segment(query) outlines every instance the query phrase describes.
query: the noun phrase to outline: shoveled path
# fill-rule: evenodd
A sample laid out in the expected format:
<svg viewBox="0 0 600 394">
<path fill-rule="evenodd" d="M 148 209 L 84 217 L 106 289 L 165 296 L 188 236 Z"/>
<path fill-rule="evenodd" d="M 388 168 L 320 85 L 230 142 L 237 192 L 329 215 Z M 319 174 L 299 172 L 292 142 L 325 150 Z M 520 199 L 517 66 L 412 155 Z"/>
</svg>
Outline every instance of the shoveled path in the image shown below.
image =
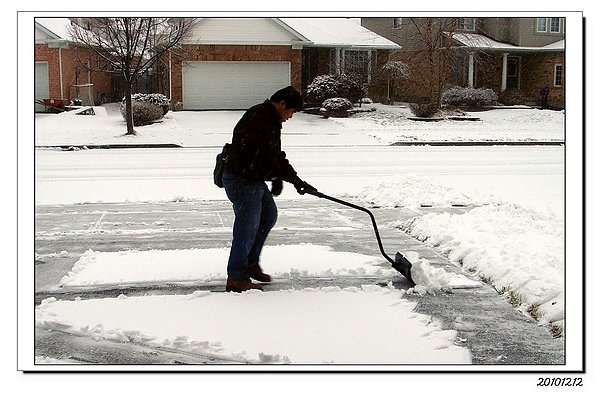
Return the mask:
<svg viewBox="0 0 600 394">
<path fill-rule="evenodd" d="M 35 304 L 50 296 L 60 299 L 113 297 L 121 293 L 128 295 L 161 294 L 186 294 L 198 290 L 223 291 L 224 283 L 193 285 L 167 284 L 141 287 L 90 289 L 76 291 L 60 289 L 56 285 L 86 250 L 103 251 L 204 248 L 227 247 L 230 241 L 233 215 L 228 201 L 184 201 L 159 203 L 128 203 L 37 206 L 35 214 Z M 451 293 L 422 296 L 406 295 L 417 304 L 416 312 L 426 314 L 443 322 L 444 328 L 458 330 L 458 344 L 470 348 L 473 364 L 509 366 L 526 365 L 561 365 L 565 363 L 563 340 L 552 337 L 548 329 L 540 326 L 530 317 L 520 313 L 490 286 L 483 284 L 480 288 L 456 289 Z M 300 200 L 278 200 L 279 220 L 268 241 L 270 245 L 308 243 L 328 246 L 337 251 L 354 252 L 381 257 L 369 218 L 365 213 L 326 201 L 307 196 Z M 50 332 L 37 329 L 35 355 L 94 364 L 222 364 L 223 360 L 203 359 L 195 355 L 180 353 L 171 349 L 151 349 L 135 344 L 100 341 L 54 331 Z M 390 223 L 430 212 L 442 212 L 434 208 L 425 208 L 415 211 L 403 208 L 389 209 L 373 209 L 386 253 L 393 258 L 396 251 L 416 251 L 433 265 L 451 272 L 462 273 L 461 269 L 434 250 L 393 227 Z M 390 278 L 352 278 L 302 279 L 276 282 L 267 286 L 266 290 L 336 285 L 341 287 L 392 282 L 397 288 L 408 288 L 408 282 L 400 275 Z M 442 210 L 453 213 L 466 212 L 469 207 L 456 207 Z M 402 327 L 390 335 L 402 335 Z"/>
</svg>

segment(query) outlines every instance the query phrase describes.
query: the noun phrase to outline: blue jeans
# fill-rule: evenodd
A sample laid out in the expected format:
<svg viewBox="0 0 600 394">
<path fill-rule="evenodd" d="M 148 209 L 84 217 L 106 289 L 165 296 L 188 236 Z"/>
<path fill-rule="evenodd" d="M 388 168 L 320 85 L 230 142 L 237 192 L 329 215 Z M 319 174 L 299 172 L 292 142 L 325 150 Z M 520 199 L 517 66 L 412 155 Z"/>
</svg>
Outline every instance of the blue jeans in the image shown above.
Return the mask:
<svg viewBox="0 0 600 394">
<path fill-rule="evenodd" d="M 269 233 L 277 221 L 277 208 L 270 191 L 265 182 L 245 180 L 233 174 L 225 172 L 223 176 L 223 185 L 229 199 L 232 203 L 235 216 L 233 228 L 233 238 L 227 268 L 228 277 L 238 280 L 248 280 L 247 266 L 258 265 L 260 254 Z"/>
</svg>

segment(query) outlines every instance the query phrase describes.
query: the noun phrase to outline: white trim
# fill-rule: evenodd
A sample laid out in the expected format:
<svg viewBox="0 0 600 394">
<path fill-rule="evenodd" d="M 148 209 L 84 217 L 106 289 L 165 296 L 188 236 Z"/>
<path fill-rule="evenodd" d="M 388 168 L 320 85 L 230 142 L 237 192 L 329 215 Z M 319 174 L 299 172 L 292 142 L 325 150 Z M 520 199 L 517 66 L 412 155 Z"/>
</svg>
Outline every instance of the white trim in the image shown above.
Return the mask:
<svg viewBox="0 0 600 394">
<path fill-rule="evenodd" d="M 548 28 L 548 32 L 554 34 L 560 34 L 563 30 L 563 23 L 562 18 L 558 17 L 554 17 L 552 18 L 548 18 L 548 24 L 547 22 Z M 558 31 L 553 31 L 552 28 L 552 19 L 556 19 L 554 18 L 558 19 Z"/>
<path fill-rule="evenodd" d="M 553 86 L 556 87 L 563 87 L 564 85 L 564 68 L 562 63 L 555 63 L 554 65 L 553 82 Z M 561 84 L 556 84 L 557 69 L 557 65 L 561 67 Z"/>
<path fill-rule="evenodd" d="M 535 18 L 535 28 L 537 33 L 546 33 L 548 30 L 548 19 L 546 18 Z M 544 30 L 540 30 L 539 27 L 539 23 L 542 19 L 544 22 Z"/>
</svg>

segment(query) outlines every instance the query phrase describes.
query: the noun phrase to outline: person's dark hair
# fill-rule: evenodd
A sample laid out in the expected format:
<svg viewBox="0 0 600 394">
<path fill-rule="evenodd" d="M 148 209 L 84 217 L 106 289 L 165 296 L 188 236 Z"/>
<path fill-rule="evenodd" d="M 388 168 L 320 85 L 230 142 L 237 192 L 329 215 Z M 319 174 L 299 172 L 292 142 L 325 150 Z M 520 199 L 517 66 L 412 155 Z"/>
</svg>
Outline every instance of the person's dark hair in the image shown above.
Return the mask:
<svg viewBox="0 0 600 394">
<path fill-rule="evenodd" d="M 271 96 L 270 101 L 275 102 L 279 102 L 282 100 L 284 100 L 286 104 L 286 109 L 293 108 L 297 111 L 301 111 L 304 103 L 301 95 L 293 86 L 288 86 L 282 89 L 281 89 L 276 92 Z"/>
</svg>

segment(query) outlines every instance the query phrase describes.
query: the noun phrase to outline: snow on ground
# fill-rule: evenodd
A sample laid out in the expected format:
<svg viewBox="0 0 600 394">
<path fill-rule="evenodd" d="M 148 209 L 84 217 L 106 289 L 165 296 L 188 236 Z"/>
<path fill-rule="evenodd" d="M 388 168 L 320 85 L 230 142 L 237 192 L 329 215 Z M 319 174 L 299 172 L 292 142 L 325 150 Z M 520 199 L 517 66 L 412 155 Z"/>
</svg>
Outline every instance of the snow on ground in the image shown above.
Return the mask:
<svg viewBox="0 0 600 394">
<path fill-rule="evenodd" d="M 463 268 L 488 280 L 500 291 L 518 302 L 521 309 L 527 311 L 534 306 L 541 323 L 552 323 L 561 327 L 564 323 L 564 219 L 543 205 L 535 208 L 509 202 L 494 196 L 458 191 L 453 188 L 433 183 L 425 177 L 404 176 L 376 187 L 367 188 L 358 196 L 372 205 L 390 207 L 402 206 L 417 209 L 423 205 L 439 208 L 454 206 L 475 206 L 472 210 L 464 214 L 441 213 L 418 216 L 406 222 L 396 222 L 395 226 L 447 255 L 451 261 L 462 264 Z"/>
<path fill-rule="evenodd" d="M 60 301 L 49 299 L 36 309 L 36 324 L 79 334 L 145 343 L 154 346 L 174 347 L 238 361 L 278 363 L 469 363 L 468 351 L 453 344 L 457 333 L 443 329 L 428 317 L 412 312 L 412 304 L 403 298 L 403 291 L 375 286 L 349 289 L 327 288 L 233 295 L 202 292 L 184 296 L 119 297 L 115 299 Z M 520 297 L 524 309 L 535 306 L 543 321 L 562 324 L 564 316 L 562 279 L 564 275 L 563 240 L 564 219 L 556 216 L 554 207 L 562 205 L 563 196 L 555 195 L 538 207 L 525 207 L 497 196 L 460 189 L 434 180 L 408 174 L 395 180 L 366 188 L 356 196 L 366 204 L 391 207 L 404 206 L 417 210 L 423 206 L 446 207 L 454 205 L 475 206 L 463 216 L 445 213 L 422 215 L 395 225 L 460 262 L 471 272 L 489 279 L 495 286 L 508 288 Z M 407 120 L 407 108 L 374 105 L 377 110 L 346 119 L 327 119 L 300 113 L 283 127 L 286 146 L 328 146 L 384 145 L 400 141 L 470 141 L 474 140 L 521 141 L 564 141 L 564 113 L 531 109 L 499 110 L 473 113 L 482 121 L 419 123 Z M 230 131 L 242 112 L 170 112 L 161 123 L 138 129 L 138 137 L 125 137 L 123 120 L 110 106 L 106 114 L 94 117 L 75 115 L 36 115 L 36 146 L 142 143 L 175 143 L 187 146 L 219 146 L 230 139 Z M 61 282 L 62 286 L 100 286 L 110 283 L 140 283 L 156 281 L 201 281 L 222 279 L 226 250 L 193 250 L 104 253 L 86 252 Z M 268 247 L 265 251 L 265 269 L 274 271 L 276 280 L 284 280 L 295 275 L 387 275 L 390 270 L 368 256 L 345 254 L 314 245 Z M 409 251 L 418 286 L 411 291 L 427 297 L 428 289 L 448 289 L 454 286 L 469 286 L 472 281 L 452 276 Z M 270 265 L 268 256 L 295 255 L 288 249 L 298 247 L 312 254 L 311 262 L 291 261 L 285 266 Z M 257 328 L 251 333 L 236 331 L 230 316 L 241 316 Z M 397 327 L 409 327 L 407 336 L 389 336 Z M 127 200 L 136 202 L 136 191 L 132 190 Z"/>
<path fill-rule="evenodd" d="M 356 145 L 389 144 L 397 142 L 466 141 L 565 141 L 564 111 L 550 111 L 527 108 L 517 109 L 498 109 L 468 113 L 466 115 L 480 117 L 481 121 L 455 121 L 446 119 L 440 122 L 422 122 L 407 120 L 413 114 L 404 106 L 389 106 L 378 104 L 364 104 L 364 108 L 375 108 L 374 112 L 363 112 L 348 118 L 324 118 L 303 113 L 296 114 L 292 121 L 286 122 L 283 132 L 285 147 L 301 145 Z M 118 110 L 118 104 L 109 104 L 104 107 L 95 107 L 97 113 L 92 122 L 87 115 L 73 115 L 68 112 L 58 115 L 36 114 L 35 146 L 113 144 L 144 144 L 151 143 L 178 144 L 184 146 L 219 146 L 231 139 L 231 131 L 244 111 L 232 111 L 170 112 L 157 124 L 136 128 L 137 136 L 125 136 L 125 123 Z"/>
<path fill-rule="evenodd" d="M 222 263 L 228 259 L 229 249 L 225 248 L 208 249 L 162 250 L 107 252 L 100 252 L 89 250 L 83 254 L 70 271 L 59 283 L 59 287 L 70 288 L 129 286 L 149 285 L 160 283 L 179 283 L 198 284 L 216 281 L 222 284 L 226 278 Z M 399 274 L 382 258 L 347 252 L 336 252 L 325 246 L 309 244 L 265 246 L 261 259 L 261 267 L 272 275 L 274 281 L 284 281 L 297 278 L 368 277 L 374 278 L 391 279 Z M 431 270 L 426 263 L 414 256 L 415 271 L 425 271 L 416 281 L 430 291 L 457 288 L 478 287 L 479 283 L 462 276 L 439 270 L 433 275 L 426 273 Z"/>
<path fill-rule="evenodd" d="M 459 364 L 471 363 L 468 349 L 456 345 L 457 333 L 453 330 L 444 330 L 441 325 L 425 315 L 414 313 L 414 304 L 402 298 L 402 292 L 374 285 L 341 289 L 336 287 L 268 292 L 253 290 L 243 294 L 197 291 L 190 295 L 182 295 L 104 298 L 81 301 L 58 301 L 53 298 L 46 299 L 36 310 L 37 326 L 46 329 L 57 329 L 74 334 L 176 349 L 224 361 L 259 363 L 308 364 Z M 402 336 L 393 333 L 400 328 L 403 332 Z"/>
<path fill-rule="evenodd" d="M 545 215 L 516 205 L 502 204 L 477 207 L 462 215 L 450 214 L 429 214 L 415 218 L 411 221 L 397 223 L 398 227 L 429 245 L 433 246 L 447 254 L 450 260 L 461 263 L 464 269 L 489 280 L 498 291 L 504 293 L 524 311 L 529 312 L 531 308 L 536 308 L 535 314 L 541 323 L 551 323 L 560 327 L 564 327 L 564 240 L 563 221 L 552 215 Z"/>
<path fill-rule="evenodd" d="M 333 120 L 335 123 L 363 131 L 364 134 L 372 136 L 383 143 L 390 144 L 397 142 L 408 142 L 468 141 L 565 141 L 564 116 L 564 111 L 546 111 L 528 108 L 512 109 L 497 109 L 486 111 L 466 112 L 464 117 L 475 117 L 481 119 L 477 121 L 463 121 L 445 119 L 439 122 L 412 121 L 407 118 L 415 116 L 405 106 L 389 106 L 378 104 L 372 104 L 376 111 L 360 113 L 350 118 L 338 118 Z M 511 127 L 510 122 L 515 122 Z"/>
</svg>

